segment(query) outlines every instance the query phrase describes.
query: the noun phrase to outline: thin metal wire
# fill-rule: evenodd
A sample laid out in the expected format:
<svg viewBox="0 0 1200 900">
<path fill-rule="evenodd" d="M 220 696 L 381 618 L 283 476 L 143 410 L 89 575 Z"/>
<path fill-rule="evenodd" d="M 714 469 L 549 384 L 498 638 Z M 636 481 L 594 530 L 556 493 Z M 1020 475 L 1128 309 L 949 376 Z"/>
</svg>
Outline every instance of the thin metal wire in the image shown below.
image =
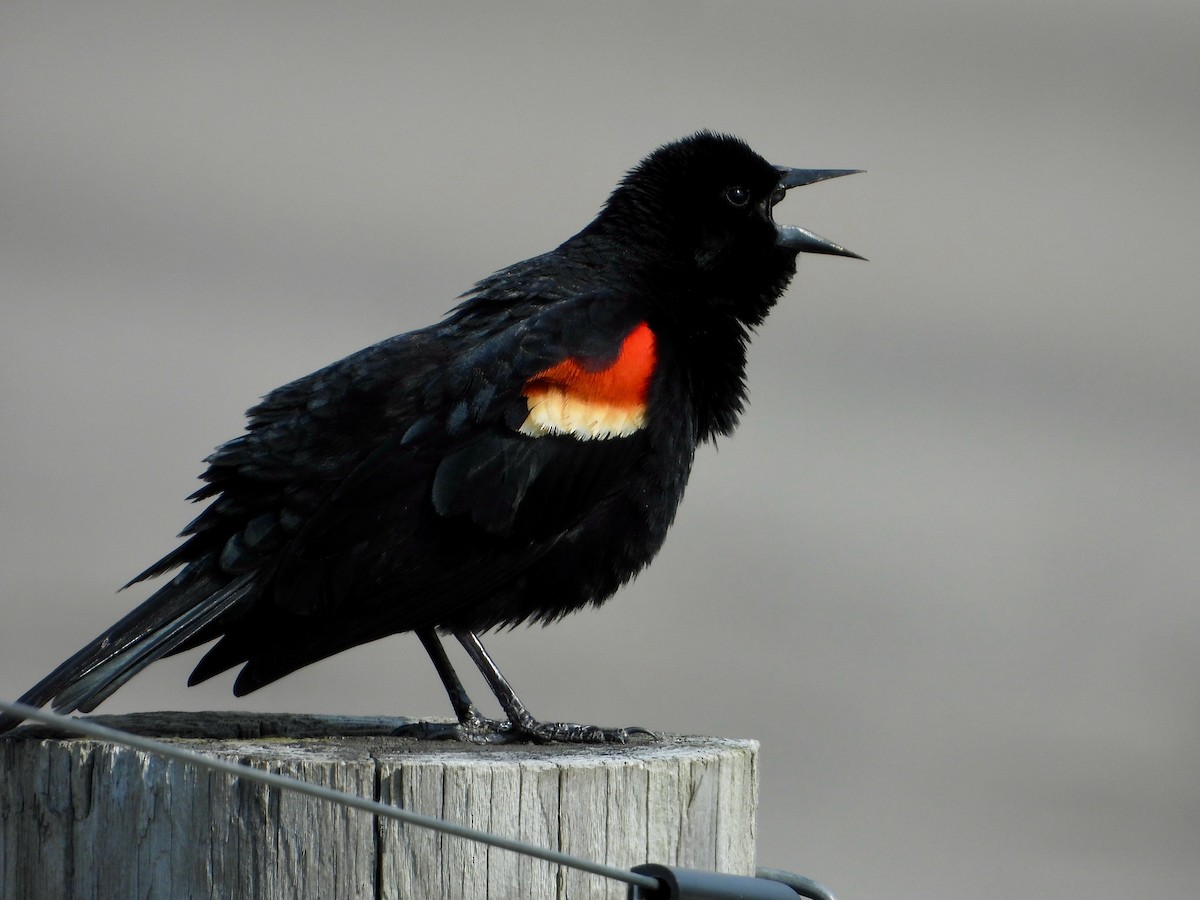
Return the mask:
<svg viewBox="0 0 1200 900">
<path fill-rule="evenodd" d="M 283 790 L 291 791 L 420 827 L 427 828 L 580 870 L 602 877 L 624 882 L 650 890 L 660 889 L 660 882 L 652 877 L 460 825 L 287 776 L 253 768 L 83 720 L 64 716 L 27 705 L 0 700 L 0 711 L 58 727 L 97 739 L 131 747 Z"/>
</svg>

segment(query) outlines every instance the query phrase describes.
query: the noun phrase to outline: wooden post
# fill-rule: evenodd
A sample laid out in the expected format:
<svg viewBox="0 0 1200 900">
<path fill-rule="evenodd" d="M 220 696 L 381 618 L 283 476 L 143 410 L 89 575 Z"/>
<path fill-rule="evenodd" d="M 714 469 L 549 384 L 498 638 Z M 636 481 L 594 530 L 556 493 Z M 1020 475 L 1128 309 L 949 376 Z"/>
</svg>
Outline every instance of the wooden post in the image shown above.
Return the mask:
<svg viewBox="0 0 1200 900">
<path fill-rule="evenodd" d="M 466 898 L 623 898 L 625 885 L 517 854 L 369 815 L 122 747 L 28 726 L 0 739 L 0 897 L 111 898 Z M 200 751 L 625 868 L 648 862 L 752 875 L 754 867 L 758 745 L 751 741 L 687 736 L 604 747 L 542 746 L 488 747 L 390 737 L 399 720 L 232 713 L 160 713 L 94 717 L 100 723 L 180 743 Z"/>
</svg>

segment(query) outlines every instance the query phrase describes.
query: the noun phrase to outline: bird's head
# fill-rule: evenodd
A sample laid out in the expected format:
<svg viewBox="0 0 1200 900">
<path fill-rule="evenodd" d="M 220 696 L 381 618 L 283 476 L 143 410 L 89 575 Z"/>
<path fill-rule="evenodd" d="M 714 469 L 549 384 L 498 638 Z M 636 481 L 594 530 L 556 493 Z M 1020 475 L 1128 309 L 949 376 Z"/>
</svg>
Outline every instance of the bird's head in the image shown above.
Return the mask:
<svg viewBox="0 0 1200 900">
<path fill-rule="evenodd" d="M 720 292 L 724 284 L 743 289 L 756 287 L 773 302 L 793 274 L 798 253 L 817 253 L 863 258 L 839 245 L 794 225 L 776 225 L 773 210 L 791 188 L 859 171 L 855 170 L 811 170 L 772 165 L 735 136 L 701 132 L 657 149 L 629 172 L 614 191 L 594 225 L 631 248 L 680 271 L 689 270 Z"/>
</svg>

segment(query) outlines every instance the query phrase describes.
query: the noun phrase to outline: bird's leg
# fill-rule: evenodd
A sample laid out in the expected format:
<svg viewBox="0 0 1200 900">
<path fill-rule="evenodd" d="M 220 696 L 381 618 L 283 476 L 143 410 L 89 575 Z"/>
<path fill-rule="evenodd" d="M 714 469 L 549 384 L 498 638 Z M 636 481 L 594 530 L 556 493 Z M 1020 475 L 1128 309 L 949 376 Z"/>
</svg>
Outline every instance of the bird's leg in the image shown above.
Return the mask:
<svg viewBox="0 0 1200 900">
<path fill-rule="evenodd" d="M 434 629 L 423 628 L 416 631 L 436 670 L 447 693 L 458 722 L 454 725 L 423 722 L 404 725 L 396 729 L 394 735 L 432 739 L 455 739 L 481 743 L 492 743 L 507 740 L 506 733 L 511 730 L 510 722 L 492 720 L 481 715 L 471 700 L 447 655 Z"/>
<path fill-rule="evenodd" d="M 480 721 L 481 717 L 462 684 L 434 630 L 430 628 L 417 630 L 417 634 L 433 663 L 447 693 L 456 717 L 460 723 L 471 721 Z"/>
<path fill-rule="evenodd" d="M 555 741 L 577 743 L 626 742 L 632 734 L 654 735 L 649 730 L 637 727 L 613 729 L 570 723 L 540 723 L 530 714 L 485 648 L 475 632 L 454 632 L 490 687 L 508 718 L 506 736 L 497 738 L 497 742 L 528 740 L 543 742 Z"/>
</svg>

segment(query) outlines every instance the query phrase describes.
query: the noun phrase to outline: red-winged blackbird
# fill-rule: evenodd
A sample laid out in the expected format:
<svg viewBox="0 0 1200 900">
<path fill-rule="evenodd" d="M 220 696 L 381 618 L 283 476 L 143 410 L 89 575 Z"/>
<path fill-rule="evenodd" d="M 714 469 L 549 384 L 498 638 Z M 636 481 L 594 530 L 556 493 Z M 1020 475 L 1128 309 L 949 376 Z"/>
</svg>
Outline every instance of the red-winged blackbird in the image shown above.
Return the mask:
<svg viewBox="0 0 1200 900">
<path fill-rule="evenodd" d="M 209 455 L 204 486 L 190 497 L 210 504 L 182 533 L 185 542 L 130 583 L 183 567 L 171 581 L 20 698 L 24 704 L 89 711 L 154 660 L 216 640 L 188 679 L 191 685 L 241 665 L 233 690 L 239 697 L 333 653 L 395 633 L 416 631 L 443 681 L 459 722 L 450 732 L 467 740 L 623 740 L 630 730 L 534 721 L 484 649 L 476 633 L 499 626 L 551 621 L 589 604 L 600 604 L 645 566 L 660 548 L 681 500 L 698 444 L 733 431 L 744 404 L 747 339 L 787 287 L 800 252 L 856 255 L 798 227 L 774 224 L 772 210 L 790 188 L 852 172 L 773 167 L 737 138 L 703 132 L 656 150 L 623 179 L 593 222 L 556 249 L 486 277 L 440 324 L 391 338 L 269 393 L 249 414 L 247 430 Z M 507 721 L 486 720 L 469 700 L 437 635 L 459 639 L 497 697 Z M 2 717 L 0 731 L 18 723 Z"/>
</svg>

